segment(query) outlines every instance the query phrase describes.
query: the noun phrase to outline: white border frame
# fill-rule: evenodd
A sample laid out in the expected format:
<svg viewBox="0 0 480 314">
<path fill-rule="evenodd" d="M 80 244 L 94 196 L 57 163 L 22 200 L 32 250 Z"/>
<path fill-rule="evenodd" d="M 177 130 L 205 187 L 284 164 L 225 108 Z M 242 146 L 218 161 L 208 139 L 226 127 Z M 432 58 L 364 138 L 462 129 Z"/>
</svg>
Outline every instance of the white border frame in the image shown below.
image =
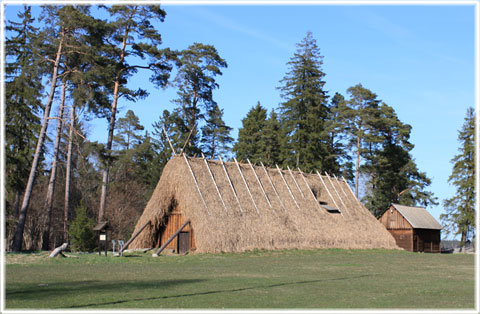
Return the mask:
<svg viewBox="0 0 480 314">
<path fill-rule="evenodd" d="M 2 144 L 0 150 L 0 225 L 0 260 L 1 264 L 0 273 L 0 313 L 127 313 L 241 313 L 358 313 L 476 313 L 480 312 L 479 281 L 479 259 L 480 255 L 478 241 L 480 220 L 479 210 L 480 196 L 478 192 L 480 187 L 479 173 L 480 135 L 479 125 L 480 119 L 480 45 L 479 41 L 480 31 L 480 2 L 476 0 L 393 0 L 389 1 L 383 0 L 297 0 L 177 0 L 147 1 L 143 0 L 135 1 L 127 0 L 123 1 L 113 0 L 102 1 L 92 0 L 66 1 L 5 0 L 1 2 L 0 13 L 0 64 L 1 68 L 0 89 L 0 103 L 1 107 L 0 118 L 0 140 Z M 156 311 L 148 310 L 13 310 L 5 310 L 5 263 L 4 228 L 5 224 L 4 183 L 4 104 L 4 74 L 5 66 L 4 62 L 5 26 L 5 5 L 22 5 L 26 4 L 33 5 L 58 4 L 104 4 L 108 5 L 123 4 L 158 4 L 160 1 L 162 5 L 289 5 L 293 6 L 304 5 L 364 5 L 429 5 L 433 6 L 444 5 L 452 5 L 456 6 L 467 5 L 474 5 L 475 13 L 475 97 L 476 119 L 476 208 L 477 244 L 475 256 L 475 310 L 377 310 L 373 309 L 367 310 L 346 310 L 342 309 L 336 310 L 160 310 Z"/>
</svg>

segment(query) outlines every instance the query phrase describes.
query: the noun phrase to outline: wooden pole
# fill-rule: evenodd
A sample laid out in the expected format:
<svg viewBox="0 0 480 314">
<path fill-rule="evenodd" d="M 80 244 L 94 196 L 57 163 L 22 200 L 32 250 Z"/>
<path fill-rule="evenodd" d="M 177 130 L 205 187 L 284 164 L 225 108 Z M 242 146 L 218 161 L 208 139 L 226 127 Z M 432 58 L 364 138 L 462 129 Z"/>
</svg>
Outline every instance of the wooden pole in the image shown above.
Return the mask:
<svg viewBox="0 0 480 314">
<path fill-rule="evenodd" d="M 344 195 L 346 199 L 346 201 L 350 203 L 350 205 L 354 205 L 356 204 L 352 204 L 352 203 L 349 198 L 343 187 L 343 185 L 341 181 L 335 176 L 337 175 L 333 175 L 339 185 L 340 189 Z M 354 207 L 351 207 L 352 210 L 354 210 Z"/>
<path fill-rule="evenodd" d="M 347 186 L 349 191 L 350 191 L 352 195 L 358 204 L 359 204 L 359 205 L 361 209 L 363 205 L 358 199 L 355 195 L 351 188 L 350 187 L 348 183 L 345 179 L 344 177 L 343 180 Z"/>
<path fill-rule="evenodd" d="M 317 170 L 316 172 L 325 188 L 327 190 L 328 194 L 332 200 L 336 208 L 339 209 L 339 208 L 334 199 L 328 188 L 323 180 L 322 176 L 320 174 Z M 343 216 L 343 213 L 340 214 Z"/>
<path fill-rule="evenodd" d="M 312 190 L 309 185 L 308 182 L 304 176 L 304 174 L 299 167 L 298 169 L 308 189 L 309 190 L 312 197 L 314 201 L 317 205 L 321 212 L 323 213 L 323 209 L 324 210 L 320 205 Z"/>
<path fill-rule="evenodd" d="M 345 210 L 346 214 L 349 214 L 348 209 L 342 199 L 331 179 L 329 175 L 325 171 L 325 174 L 333 188 L 336 194 L 339 198 Z"/>
<path fill-rule="evenodd" d="M 138 231 L 134 233 L 128 241 L 120 248 L 119 253 L 121 256 L 123 252 L 131 243 L 147 226 L 151 224 L 151 222 L 150 220 L 144 224 Z"/>
<path fill-rule="evenodd" d="M 301 194 L 304 199 L 305 199 L 305 196 L 301 190 L 298 184 L 298 183 L 295 178 L 290 168 L 289 167 L 288 165 L 287 168 L 294 182 L 297 187 L 297 188 Z"/>
<path fill-rule="evenodd" d="M 190 223 L 190 220 L 187 220 L 170 238 L 158 249 L 156 253 L 152 254 L 153 257 L 158 257 L 159 255 L 168 245 L 184 228 L 186 225 Z"/>
<path fill-rule="evenodd" d="M 165 135 L 170 147 L 172 151 L 172 153 L 175 157 L 176 154 L 172 144 L 166 131 L 164 127 L 163 126 L 163 131 Z"/>
<path fill-rule="evenodd" d="M 343 193 L 344 194 L 347 199 L 348 197 L 348 196 L 344 190 L 342 184 L 340 184 L 340 188 Z M 340 181 L 336 176 L 335 174 L 333 175 L 334 177 L 337 181 L 338 182 Z"/>
<path fill-rule="evenodd" d="M 277 164 L 276 167 L 280 175 L 288 190 L 297 208 L 301 211 L 301 210 L 291 190 L 283 175 L 283 174 Z"/>
<path fill-rule="evenodd" d="M 242 179 L 252 200 L 253 203 L 258 215 L 260 215 L 260 213 L 255 201 L 244 176 L 238 163 L 235 157 L 234 156 L 234 160 L 236 164 L 237 168 L 238 169 Z"/>
<path fill-rule="evenodd" d="M 180 152 L 180 154 L 183 154 L 183 152 L 188 142 L 193 131 L 196 127 L 196 123 L 195 123 L 191 130 L 190 131 L 190 132 L 185 142 L 183 147 L 182 148 Z M 196 157 L 196 154 L 195 155 Z"/>
<path fill-rule="evenodd" d="M 253 166 L 249 160 L 248 158 L 247 161 L 251 168 L 260 187 L 266 199 L 269 205 L 271 209 L 272 207 L 271 203 L 266 193 L 262 184 L 257 175 Z"/>
<path fill-rule="evenodd" d="M 211 215 L 208 209 L 208 207 L 204 199 L 200 189 L 198 185 L 197 181 L 192 168 L 191 167 L 185 154 L 183 154 L 184 159 L 187 165 L 194 180 L 194 182 L 196 186 L 203 203 L 209 216 Z"/>
<path fill-rule="evenodd" d="M 221 157 L 222 156 L 218 156 L 223 168 L 233 193 L 239 206 L 241 213 L 243 214 L 244 212 L 239 200 L 236 192 L 231 181 L 231 179 L 226 168 L 224 163 Z"/>
<path fill-rule="evenodd" d="M 262 162 L 260 162 L 261 165 L 264 171 L 266 176 L 272 187 L 283 209 L 286 213 L 286 209 L 275 186 L 274 185 L 268 173 L 268 172 Z"/>
<path fill-rule="evenodd" d="M 211 177 L 217 192 L 224 208 L 226 213 L 228 214 L 228 210 L 220 192 L 218 186 L 211 170 L 209 166 L 208 162 L 203 153 L 202 152 L 202 157 L 204 161 L 210 175 L 210 177 Z"/>
</svg>

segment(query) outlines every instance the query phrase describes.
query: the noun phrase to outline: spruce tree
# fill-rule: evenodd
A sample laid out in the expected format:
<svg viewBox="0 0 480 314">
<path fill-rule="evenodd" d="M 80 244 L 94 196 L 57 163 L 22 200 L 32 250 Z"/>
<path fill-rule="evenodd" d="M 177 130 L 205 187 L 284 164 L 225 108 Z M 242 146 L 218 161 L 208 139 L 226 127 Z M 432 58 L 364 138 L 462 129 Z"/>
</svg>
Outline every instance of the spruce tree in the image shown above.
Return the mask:
<svg viewBox="0 0 480 314">
<path fill-rule="evenodd" d="M 5 131 L 5 141 L 6 197 L 7 203 L 13 206 L 6 206 L 6 214 L 17 218 L 19 210 L 21 195 L 25 188 L 35 149 L 36 139 L 40 130 L 40 120 L 38 116 L 41 110 L 41 99 L 43 94 L 42 81 L 42 72 L 37 70 L 41 60 L 38 56 L 38 44 L 36 40 L 39 29 L 32 26 L 35 20 L 32 16 L 31 7 L 25 6 L 18 16 L 20 22 L 7 21 L 6 29 L 11 35 L 6 38 L 5 47 L 6 58 L 5 63 L 5 109 L 4 113 Z"/>
<path fill-rule="evenodd" d="M 265 143 L 262 139 L 262 133 L 266 125 L 267 115 L 267 110 L 258 102 L 256 106 L 251 108 L 246 117 L 242 121 L 242 126 L 238 132 L 238 139 L 233 148 L 233 152 L 236 154 L 236 158 L 244 161 L 248 159 L 252 162 L 257 162 L 264 161 L 265 155 L 264 153 L 266 149 Z"/>
<path fill-rule="evenodd" d="M 290 151 L 286 163 L 294 167 L 301 167 L 306 170 L 323 169 L 325 161 L 330 155 L 326 141 L 325 124 L 328 114 L 328 97 L 324 88 L 325 83 L 324 78 L 325 74 L 322 70 L 323 58 L 311 32 L 308 32 L 305 38 L 297 46 L 297 51 L 288 63 L 289 71 L 281 81 L 282 85 L 279 89 L 285 102 L 280 104 L 280 111 L 282 123 L 286 129 Z"/>
<path fill-rule="evenodd" d="M 474 110 L 471 106 L 467 111 L 462 128 L 458 134 L 458 141 L 460 142 L 459 153 L 451 161 L 454 165 L 448 181 L 457 188 L 454 196 L 444 200 L 443 205 L 445 209 L 446 213 L 441 215 L 442 222 L 447 232 L 456 235 L 461 234 L 461 246 L 465 241 L 470 240 L 475 237 L 475 218 L 476 212 L 475 201 L 476 197 L 475 184 L 475 154 L 476 150 L 475 139 L 475 114 Z"/>
<path fill-rule="evenodd" d="M 232 128 L 226 125 L 222 118 L 223 116 L 223 109 L 220 109 L 217 104 L 207 113 L 206 124 L 202 128 L 201 150 L 205 153 L 207 157 L 214 159 L 217 155 L 221 155 L 222 157 L 226 157 L 230 149 L 231 144 L 233 143 L 233 139 L 230 135 Z"/>
<path fill-rule="evenodd" d="M 349 126 L 344 123 L 347 122 L 343 119 L 343 115 L 347 109 L 347 102 L 342 94 L 336 93 L 332 98 L 328 117 L 326 124 L 325 130 L 328 137 L 327 143 L 329 152 L 332 152 L 325 161 L 325 165 L 326 171 L 334 174 L 343 176 L 346 179 L 350 181 L 353 179 L 353 169 L 352 158 L 349 153 L 347 148 L 348 136 L 347 134 Z"/>
<path fill-rule="evenodd" d="M 284 142 L 286 138 L 277 115 L 273 108 L 268 118 L 265 123 L 260 135 L 261 141 L 261 145 L 264 149 L 262 161 L 268 165 L 283 164 L 282 148 L 284 147 Z"/>
</svg>

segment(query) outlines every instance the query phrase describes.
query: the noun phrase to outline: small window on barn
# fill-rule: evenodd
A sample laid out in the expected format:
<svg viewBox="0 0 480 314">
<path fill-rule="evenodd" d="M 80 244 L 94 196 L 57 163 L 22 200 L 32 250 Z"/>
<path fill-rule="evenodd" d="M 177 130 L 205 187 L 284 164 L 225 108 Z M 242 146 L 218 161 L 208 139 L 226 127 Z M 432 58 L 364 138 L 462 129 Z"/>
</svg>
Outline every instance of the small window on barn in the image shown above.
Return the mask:
<svg viewBox="0 0 480 314">
<path fill-rule="evenodd" d="M 340 209 L 336 208 L 326 205 L 324 205 L 322 204 L 321 206 L 326 209 L 329 213 L 335 214 L 339 214 L 341 213 Z"/>
</svg>

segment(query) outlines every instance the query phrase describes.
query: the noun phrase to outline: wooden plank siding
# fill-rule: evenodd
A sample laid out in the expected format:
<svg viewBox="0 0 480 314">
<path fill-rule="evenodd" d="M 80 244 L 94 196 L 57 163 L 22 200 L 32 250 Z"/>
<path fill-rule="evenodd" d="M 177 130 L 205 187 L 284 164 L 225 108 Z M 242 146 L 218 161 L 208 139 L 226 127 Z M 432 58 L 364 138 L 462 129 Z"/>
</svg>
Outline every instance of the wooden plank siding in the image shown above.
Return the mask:
<svg viewBox="0 0 480 314">
<path fill-rule="evenodd" d="M 414 251 L 413 239 L 414 237 L 414 230 L 412 229 L 409 230 L 405 229 L 390 229 L 389 232 L 391 233 L 395 240 L 397 245 L 402 248 L 408 251 Z"/>
<path fill-rule="evenodd" d="M 166 224 L 161 231 L 160 236 L 157 240 L 157 247 L 161 247 L 187 220 L 181 213 L 181 212 L 175 209 L 167 217 Z M 189 223 L 182 231 L 182 233 L 189 233 L 190 237 L 190 246 L 189 250 L 193 250 L 196 248 L 195 245 L 194 230 Z M 173 250 L 178 254 L 178 235 L 175 239 L 170 242 L 166 248 Z"/>
<path fill-rule="evenodd" d="M 413 229 L 410 223 L 392 206 L 379 218 L 379 221 L 388 229 L 386 230 L 399 229 Z"/>
<path fill-rule="evenodd" d="M 378 220 L 382 223 L 395 239 L 398 246 L 408 251 L 416 252 L 439 253 L 441 252 L 440 241 L 440 230 L 428 229 L 423 229 L 413 228 L 412 226 L 403 216 L 398 210 L 391 206 Z"/>
</svg>

